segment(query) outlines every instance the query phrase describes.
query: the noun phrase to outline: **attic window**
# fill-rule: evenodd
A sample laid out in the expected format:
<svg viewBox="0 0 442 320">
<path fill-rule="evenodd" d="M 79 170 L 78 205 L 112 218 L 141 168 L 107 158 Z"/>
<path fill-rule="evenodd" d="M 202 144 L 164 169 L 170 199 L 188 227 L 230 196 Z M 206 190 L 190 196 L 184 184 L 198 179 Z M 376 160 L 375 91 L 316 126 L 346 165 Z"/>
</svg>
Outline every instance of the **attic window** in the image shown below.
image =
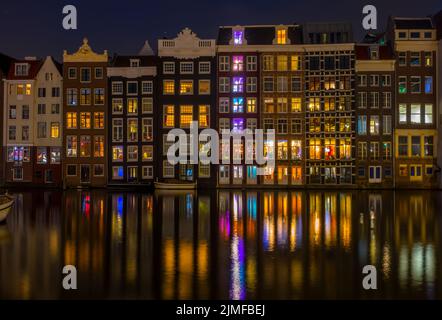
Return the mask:
<svg viewBox="0 0 442 320">
<path fill-rule="evenodd" d="M 243 43 L 243 31 L 239 30 L 234 30 L 233 33 L 234 45 L 242 45 Z"/>
<path fill-rule="evenodd" d="M 427 39 L 431 39 L 432 37 L 432 32 L 425 32 L 424 34 L 424 38 Z"/>
<path fill-rule="evenodd" d="M 130 62 L 130 67 L 139 67 L 140 63 L 140 60 L 138 59 L 131 59 Z"/>
<path fill-rule="evenodd" d="M 399 31 L 398 36 L 400 39 L 405 39 L 406 37 L 406 32 L 400 32 Z"/>
<path fill-rule="evenodd" d="M 410 32 L 410 38 L 415 39 L 421 38 L 420 37 L 420 32 Z"/>
<path fill-rule="evenodd" d="M 277 44 L 287 44 L 287 30 L 285 29 L 278 29 L 277 32 Z"/>
<path fill-rule="evenodd" d="M 18 76 L 27 76 L 28 74 L 28 64 L 25 63 L 15 64 L 15 75 Z"/>
<path fill-rule="evenodd" d="M 371 47 L 370 50 L 370 59 L 375 60 L 379 59 L 379 49 L 376 47 Z"/>
</svg>

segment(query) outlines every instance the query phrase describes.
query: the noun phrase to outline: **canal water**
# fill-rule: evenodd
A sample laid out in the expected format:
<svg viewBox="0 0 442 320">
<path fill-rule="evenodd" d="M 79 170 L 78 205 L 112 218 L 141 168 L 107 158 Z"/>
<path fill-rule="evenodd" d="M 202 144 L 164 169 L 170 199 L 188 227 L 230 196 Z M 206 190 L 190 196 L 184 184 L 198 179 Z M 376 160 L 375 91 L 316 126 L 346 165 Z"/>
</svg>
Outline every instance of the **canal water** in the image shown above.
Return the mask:
<svg viewBox="0 0 442 320">
<path fill-rule="evenodd" d="M 5 224 L 0 225 L 0 299 L 344 299 L 442 299 L 442 193 L 426 191 L 237 191 L 232 190 L 220 191 L 169 193 L 110 192 L 102 190 L 82 191 L 65 191 L 15 191 L 17 200 Z M 75 265 L 78 272 L 78 290 L 65 291 L 62 286 L 62 270 L 64 265 Z M 364 265 L 374 265 L 377 270 L 378 289 L 366 291 L 362 287 Z"/>
</svg>

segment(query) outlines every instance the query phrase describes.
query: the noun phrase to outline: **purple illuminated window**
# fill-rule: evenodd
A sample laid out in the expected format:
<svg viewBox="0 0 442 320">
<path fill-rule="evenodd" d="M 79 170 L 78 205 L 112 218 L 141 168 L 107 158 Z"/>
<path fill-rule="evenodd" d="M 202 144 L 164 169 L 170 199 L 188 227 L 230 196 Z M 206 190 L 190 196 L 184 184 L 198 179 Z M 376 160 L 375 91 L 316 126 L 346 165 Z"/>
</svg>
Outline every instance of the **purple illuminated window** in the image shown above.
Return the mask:
<svg viewBox="0 0 442 320">
<path fill-rule="evenodd" d="M 234 45 L 239 45 L 243 44 L 243 31 L 234 31 L 233 34 L 234 41 Z"/>
<path fill-rule="evenodd" d="M 233 130 L 235 131 L 239 131 L 244 130 L 244 119 L 242 118 L 234 118 L 233 121 Z"/>
<path fill-rule="evenodd" d="M 233 92 L 236 93 L 240 93 L 244 91 L 244 78 L 242 77 L 233 77 Z"/>
<path fill-rule="evenodd" d="M 244 57 L 242 56 L 233 56 L 233 65 L 232 70 L 235 71 L 243 71 L 244 61 Z"/>
<path fill-rule="evenodd" d="M 241 97 L 235 97 L 237 98 L 233 98 L 232 108 L 234 113 L 243 113 L 244 111 L 244 99 Z"/>
</svg>

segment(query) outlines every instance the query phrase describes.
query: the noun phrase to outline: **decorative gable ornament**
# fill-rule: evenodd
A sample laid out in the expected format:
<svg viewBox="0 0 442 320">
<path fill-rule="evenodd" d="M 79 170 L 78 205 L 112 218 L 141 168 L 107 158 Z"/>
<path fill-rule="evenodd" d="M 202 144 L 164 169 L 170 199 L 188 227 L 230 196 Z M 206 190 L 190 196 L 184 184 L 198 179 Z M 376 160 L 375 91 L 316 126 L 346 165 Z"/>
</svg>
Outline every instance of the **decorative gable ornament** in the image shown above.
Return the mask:
<svg viewBox="0 0 442 320">
<path fill-rule="evenodd" d="M 176 38 L 172 39 L 163 39 L 159 40 L 158 45 L 158 52 L 159 56 L 169 56 L 174 57 L 180 59 L 192 59 L 196 58 L 200 56 L 215 56 L 215 40 L 211 39 L 210 40 L 206 40 L 198 38 L 196 34 L 188 28 L 184 28 L 180 33 L 179 32 Z"/>
<path fill-rule="evenodd" d="M 64 50 L 63 59 L 64 62 L 108 62 L 108 54 L 106 49 L 103 54 L 98 54 L 94 52 L 91 48 L 88 43 L 88 39 L 84 37 L 82 45 L 76 53 L 70 54 L 67 53 L 67 50 Z"/>
</svg>

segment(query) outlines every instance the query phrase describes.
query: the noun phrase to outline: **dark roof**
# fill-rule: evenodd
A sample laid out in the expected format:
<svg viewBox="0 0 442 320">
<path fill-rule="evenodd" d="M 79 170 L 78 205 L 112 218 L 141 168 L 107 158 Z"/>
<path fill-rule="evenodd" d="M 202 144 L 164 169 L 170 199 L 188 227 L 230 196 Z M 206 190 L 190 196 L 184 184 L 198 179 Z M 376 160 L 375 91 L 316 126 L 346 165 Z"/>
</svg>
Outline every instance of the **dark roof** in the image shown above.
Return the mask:
<svg viewBox="0 0 442 320">
<path fill-rule="evenodd" d="M 377 33 L 368 32 L 364 37 L 362 41 L 362 43 L 371 44 L 376 44 L 376 43 L 380 44 L 384 44 L 385 40 L 385 32 Z"/>
<path fill-rule="evenodd" d="M 2 74 L 7 75 L 11 64 L 15 59 L 11 57 L 4 54 L 0 53 L 0 69 L 2 73 Z"/>
<path fill-rule="evenodd" d="M 275 38 L 276 33 L 275 28 L 279 26 L 277 25 L 273 26 L 244 26 L 244 37 L 248 45 L 272 45 Z M 218 32 L 217 45 L 229 45 L 232 38 L 232 29 L 235 27 L 220 27 Z M 301 43 L 302 37 L 302 33 L 300 27 L 296 25 L 292 25 L 287 27 L 287 35 L 289 40 L 291 44 L 297 44 Z"/>
<path fill-rule="evenodd" d="M 129 56 L 115 55 L 110 63 L 111 68 L 112 67 L 130 67 L 130 60 L 132 59 L 136 59 L 140 60 L 140 67 L 143 67 L 156 66 L 157 61 L 157 57 L 155 56 L 141 56 L 137 55 Z"/>
<path fill-rule="evenodd" d="M 62 76 L 63 73 L 63 64 L 59 62 L 53 57 L 51 55 L 51 58 L 58 71 L 59 71 Z"/>
<path fill-rule="evenodd" d="M 356 59 L 359 60 L 371 60 L 370 57 L 370 51 L 371 45 L 364 44 L 360 44 L 355 46 L 355 51 Z M 380 45 L 378 46 L 379 50 L 379 60 L 389 60 L 394 59 L 394 54 L 392 48 L 388 45 Z"/>
<path fill-rule="evenodd" d="M 7 79 L 10 80 L 22 80 L 35 79 L 39 70 L 44 62 L 44 60 L 17 60 L 12 63 L 11 63 L 8 74 Z M 29 65 L 28 75 L 26 76 L 16 76 L 15 73 L 15 64 L 19 64 L 17 63 L 28 63 Z"/>
<path fill-rule="evenodd" d="M 433 29 L 433 25 L 431 19 L 432 18 L 394 18 L 394 24 L 396 29 Z"/>
</svg>

